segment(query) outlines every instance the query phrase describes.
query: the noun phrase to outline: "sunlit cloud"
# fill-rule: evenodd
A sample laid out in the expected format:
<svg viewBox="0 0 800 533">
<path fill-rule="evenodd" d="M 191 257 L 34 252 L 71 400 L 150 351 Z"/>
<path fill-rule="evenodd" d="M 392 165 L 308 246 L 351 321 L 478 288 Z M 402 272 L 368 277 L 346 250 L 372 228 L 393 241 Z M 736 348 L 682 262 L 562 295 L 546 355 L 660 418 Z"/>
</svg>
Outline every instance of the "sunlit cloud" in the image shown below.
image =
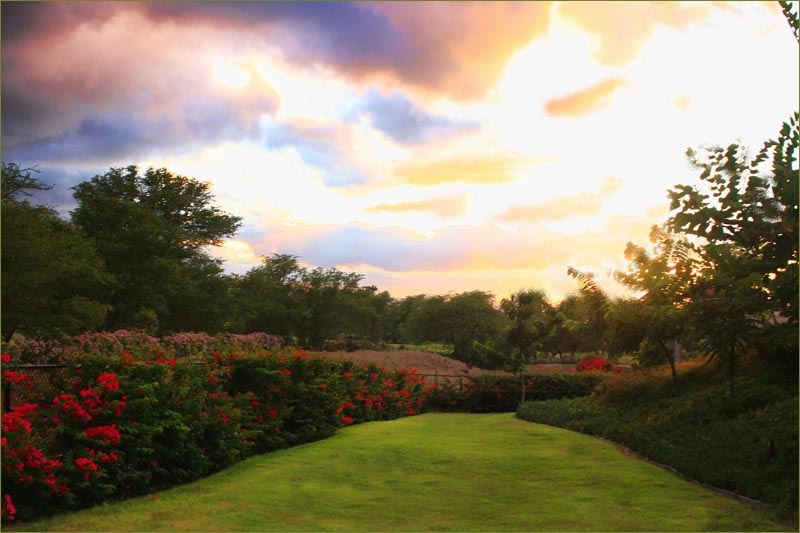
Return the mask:
<svg viewBox="0 0 800 533">
<path fill-rule="evenodd" d="M 116 165 L 156 166 L 211 183 L 216 205 L 244 219 L 237 237 L 212 251 L 230 272 L 244 273 L 268 253 L 294 253 L 308 266 L 331 266 L 365 272 L 365 280 L 396 295 L 485 289 L 503 297 L 521 287 L 545 288 L 555 297 L 575 289 L 566 265 L 605 274 L 624 265 L 623 251 L 628 240 L 646 244 L 651 224 L 661 224 L 669 214 L 668 187 L 698 179 L 683 155 L 689 146 L 741 142 L 757 150 L 797 106 L 799 49 L 776 3 L 569 2 L 204 2 L 3 2 L 2 7 L 3 159 L 42 167 L 41 179 L 58 186 L 43 197 L 66 217 L 75 204 L 69 188 Z M 723 73 L 752 71 L 734 82 Z"/>
<path fill-rule="evenodd" d="M 545 34 L 550 18 L 551 2 L 498 2 L 484 3 L 462 2 L 426 2 L 422 3 L 376 2 L 369 5 L 375 12 L 380 13 L 404 36 L 414 53 L 390 64 L 392 73 L 406 83 L 461 99 L 481 97 L 489 90 L 512 54 L 535 38 Z"/>
<path fill-rule="evenodd" d="M 611 102 L 612 97 L 617 90 L 625 86 L 627 82 L 620 78 L 611 78 L 598 83 L 592 86 L 572 94 L 550 100 L 545 103 L 545 109 L 548 114 L 552 116 L 563 116 L 572 117 L 584 115 L 598 110 L 608 106 Z"/>
<path fill-rule="evenodd" d="M 584 193 L 568 196 L 558 196 L 549 202 L 527 205 L 513 205 L 495 219 L 501 222 L 528 222 L 557 221 L 575 217 L 583 217 L 599 213 L 603 205 L 605 199 L 620 190 L 624 182 L 620 179 L 613 176 L 604 180 L 601 185 L 598 193 Z"/>
<path fill-rule="evenodd" d="M 595 2 L 559 2 L 558 7 L 559 14 L 568 18 L 598 39 L 594 55 L 601 64 L 610 65 L 622 65 L 630 62 L 638 57 L 642 49 L 660 23 L 675 28 L 682 28 L 693 23 L 706 20 L 714 7 L 712 2 L 641 2 L 597 1 Z"/>
<path fill-rule="evenodd" d="M 148 18 L 136 5 L 117 4 L 85 13 L 85 22 L 54 27 L 50 33 L 38 34 L 24 31 L 5 42 L 6 28 L 4 23 L 3 72 L 3 150 L 21 159 L 56 162 L 79 160 L 86 162 L 119 162 L 125 156 L 139 158 L 155 151 L 181 149 L 224 139 L 242 139 L 253 135 L 259 118 L 276 110 L 277 99 L 267 86 L 256 85 L 234 92 L 214 81 L 213 69 L 204 59 L 231 53 L 232 47 L 212 28 L 173 25 Z M 27 4 L 17 9 L 28 11 L 34 20 L 46 20 L 51 8 L 46 4 Z M 52 8 L 54 13 L 68 13 L 64 8 Z"/>
<path fill-rule="evenodd" d="M 526 161 L 521 157 L 507 154 L 495 154 L 483 156 L 477 155 L 467 158 L 454 158 L 429 162 L 409 163 L 401 166 L 397 171 L 397 175 L 404 181 L 411 184 L 422 186 L 426 186 L 444 183 L 502 183 L 516 179 L 518 171 L 522 168 Z"/>
<path fill-rule="evenodd" d="M 380 212 L 403 213 L 415 211 L 430 212 L 435 214 L 443 218 L 451 218 L 463 214 L 467 207 L 467 198 L 465 194 L 460 196 L 428 199 L 429 200 L 408 201 L 389 204 L 381 204 L 369 207 L 364 210 L 367 212 Z"/>
<path fill-rule="evenodd" d="M 691 105 L 691 101 L 688 96 L 681 96 L 675 97 L 672 101 L 673 106 L 677 109 L 681 111 L 686 111 L 690 109 Z"/>
</svg>

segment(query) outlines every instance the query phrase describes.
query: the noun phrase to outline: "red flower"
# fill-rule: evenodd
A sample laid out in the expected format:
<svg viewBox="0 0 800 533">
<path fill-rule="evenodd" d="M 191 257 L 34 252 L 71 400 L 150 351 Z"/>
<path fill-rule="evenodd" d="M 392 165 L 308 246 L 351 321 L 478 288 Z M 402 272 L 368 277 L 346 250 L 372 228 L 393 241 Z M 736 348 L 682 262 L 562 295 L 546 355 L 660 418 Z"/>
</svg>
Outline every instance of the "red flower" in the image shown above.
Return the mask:
<svg viewBox="0 0 800 533">
<path fill-rule="evenodd" d="M 84 476 L 87 481 L 92 471 L 98 471 L 98 466 L 93 460 L 86 458 L 75 458 L 75 464 L 84 472 Z"/>
<path fill-rule="evenodd" d="M 7 516 L 9 520 L 13 520 L 15 515 L 17 511 L 13 504 L 10 494 L 5 494 L 4 497 L 5 501 L 5 505 L 2 510 L 2 514 Z"/>
<path fill-rule="evenodd" d="M 3 371 L 2 374 L 5 380 L 10 383 L 21 383 L 32 378 L 34 376 L 25 374 L 15 371 Z"/>
<path fill-rule="evenodd" d="M 115 374 L 108 373 L 100 375 L 97 379 L 98 383 L 105 389 L 109 391 L 119 390 L 119 383 L 116 378 Z"/>
<path fill-rule="evenodd" d="M 7 353 L 3 353 L 0 357 L 2 358 L 2 362 L 6 364 L 10 364 L 11 362 L 11 356 Z"/>
<path fill-rule="evenodd" d="M 110 444 L 114 445 L 119 443 L 121 438 L 115 424 L 108 426 L 99 426 L 88 428 L 82 432 L 91 438 L 102 440 Z"/>
<path fill-rule="evenodd" d="M 342 417 L 341 420 L 344 425 L 348 425 L 353 424 L 353 418 L 348 416 L 344 416 L 346 417 Z"/>
<path fill-rule="evenodd" d="M 31 433 L 32 430 L 30 422 L 24 418 L 22 413 L 15 411 L 11 411 L 13 412 L 2 414 L 2 428 L 3 432 L 8 432 L 22 429 L 26 433 Z"/>
</svg>

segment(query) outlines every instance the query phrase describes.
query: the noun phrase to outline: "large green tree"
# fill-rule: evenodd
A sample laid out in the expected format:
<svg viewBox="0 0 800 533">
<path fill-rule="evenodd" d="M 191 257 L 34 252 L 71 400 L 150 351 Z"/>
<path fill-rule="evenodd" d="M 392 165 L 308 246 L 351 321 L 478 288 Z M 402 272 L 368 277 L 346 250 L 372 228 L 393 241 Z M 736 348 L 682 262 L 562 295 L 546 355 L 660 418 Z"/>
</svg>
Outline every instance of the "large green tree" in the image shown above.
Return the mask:
<svg viewBox="0 0 800 533">
<path fill-rule="evenodd" d="M 300 321 L 305 319 L 307 314 L 301 298 L 302 281 L 307 270 L 299 264 L 297 256 L 283 254 L 274 254 L 262 257 L 262 264 L 249 270 L 245 275 L 237 279 L 234 285 L 234 298 L 239 320 L 235 327 L 248 333 L 257 331 L 284 336 L 300 336 Z"/>
<path fill-rule="evenodd" d="M 34 176 L 35 169 L 22 169 L 14 163 L 2 163 L 2 336 L 6 342 L 17 331 L 38 336 L 56 336 L 64 334 L 73 334 L 100 326 L 111 307 L 103 301 L 102 293 L 109 280 L 102 261 L 92 246 L 75 227 L 60 218 L 54 210 L 46 206 L 31 204 L 25 197 L 32 191 L 50 189 Z"/>
<path fill-rule="evenodd" d="M 183 314 L 185 299 L 199 298 L 208 281 L 215 262 L 204 251 L 205 246 L 221 244 L 222 239 L 234 235 L 240 224 L 240 218 L 224 212 L 212 204 L 214 198 L 209 184 L 161 169 L 148 168 L 143 174 L 135 165 L 124 168 L 114 168 L 74 187 L 74 196 L 79 205 L 72 213 L 72 221 L 91 240 L 116 280 L 112 301 L 115 308 L 107 325 L 112 328 L 158 324 L 161 330 L 198 329 L 208 325 L 204 322 L 188 323 Z M 193 296 L 185 292 L 193 289 L 197 291 Z"/>
<path fill-rule="evenodd" d="M 696 277 L 685 298 L 693 316 L 692 327 L 711 355 L 722 361 L 728 368 L 731 397 L 735 394 L 734 388 L 737 359 L 746 349 L 755 349 L 774 366 L 796 373 L 797 363 L 798 301 L 798 181 L 797 160 L 799 147 L 798 114 L 794 113 L 793 117 L 783 125 L 777 138 L 767 142 L 755 158 L 749 159 L 744 149 L 737 144 L 688 152 L 689 159 L 701 172 L 698 185 L 678 185 L 669 192 L 674 213 L 668 222 L 669 229 L 695 237 L 693 249 L 699 258 L 695 265 Z"/>
</svg>

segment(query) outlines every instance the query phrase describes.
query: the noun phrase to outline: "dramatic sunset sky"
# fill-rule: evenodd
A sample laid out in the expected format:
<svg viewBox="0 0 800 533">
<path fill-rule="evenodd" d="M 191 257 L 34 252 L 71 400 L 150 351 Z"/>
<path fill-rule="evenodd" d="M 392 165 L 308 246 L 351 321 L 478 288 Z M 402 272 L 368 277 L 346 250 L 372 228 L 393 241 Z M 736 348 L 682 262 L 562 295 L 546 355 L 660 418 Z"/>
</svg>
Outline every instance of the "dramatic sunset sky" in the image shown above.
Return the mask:
<svg viewBox="0 0 800 533">
<path fill-rule="evenodd" d="M 67 217 L 74 204 L 69 187 L 118 166 L 161 167 L 211 183 L 217 205 L 245 219 L 239 234 L 215 252 L 230 272 L 244 273 L 268 253 L 295 253 L 304 264 L 354 271 L 395 297 L 489 289 L 500 299 L 520 288 L 544 288 L 555 301 L 575 289 L 566 267 L 595 272 L 611 292 L 616 290 L 605 273 L 625 266 L 623 251 L 628 240 L 646 244 L 650 226 L 668 218 L 667 188 L 697 180 L 684 155 L 687 147 L 742 141 L 756 151 L 798 107 L 798 46 L 776 2 L 324 3 L 2 3 L 2 160 L 39 168 L 41 180 L 57 185 L 45 199 Z"/>
</svg>

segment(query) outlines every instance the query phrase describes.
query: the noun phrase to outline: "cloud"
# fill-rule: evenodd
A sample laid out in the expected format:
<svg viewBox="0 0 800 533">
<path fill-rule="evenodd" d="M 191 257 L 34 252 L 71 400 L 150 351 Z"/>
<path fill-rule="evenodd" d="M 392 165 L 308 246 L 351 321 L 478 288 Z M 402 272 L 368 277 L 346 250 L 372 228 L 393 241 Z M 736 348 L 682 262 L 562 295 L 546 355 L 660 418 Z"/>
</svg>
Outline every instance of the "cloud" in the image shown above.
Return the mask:
<svg viewBox="0 0 800 533">
<path fill-rule="evenodd" d="M 610 78 L 587 88 L 560 98 L 551 99 L 545 103 L 545 110 L 549 116 L 555 116 L 574 117 L 585 115 L 591 113 L 608 106 L 614 93 L 620 88 L 626 85 L 626 81 L 620 78 Z"/>
<path fill-rule="evenodd" d="M 466 156 L 461 158 L 450 158 L 431 162 L 409 163 L 400 166 L 396 173 L 400 179 L 412 185 L 429 186 L 444 183 L 503 183 L 516 179 L 519 171 L 528 160 L 515 155 L 498 153 L 499 154 Z"/>
<path fill-rule="evenodd" d="M 460 99 L 473 99 L 483 96 L 502 72 L 509 58 L 533 39 L 545 34 L 549 26 L 552 2 L 426 2 L 420 3 L 377 2 L 370 4 L 371 9 L 386 16 L 394 28 L 407 39 L 413 53 L 389 66 L 390 71 L 403 82 Z"/>
<path fill-rule="evenodd" d="M 358 223 L 339 225 L 315 225 L 273 228 L 259 235 L 253 234 L 247 239 L 256 254 L 287 253 L 300 256 L 305 263 L 325 267 L 348 265 L 365 265 L 391 272 L 425 271 L 442 272 L 453 270 L 473 271 L 478 270 L 502 270 L 522 268 L 544 269 L 557 265 L 580 265 L 586 268 L 606 268 L 609 256 L 622 262 L 622 254 L 627 241 L 646 239 L 652 222 L 635 223 L 641 219 L 630 218 L 614 219 L 612 225 L 575 235 L 554 232 L 538 224 L 527 224 L 514 231 L 506 231 L 493 224 L 448 227 L 440 230 L 430 237 L 399 227 L 379 227 Z"/>
<path fill-rule="evenodd" d="M 598 1 L 594 2 L 559 2 L 557 7 L 559 15 L 566 17 L 599 39 L 594 56 L 601 64 L 608 66 L 618 66 L 626 64 L 637 58 L 642 48 L 652 35 L 657 25 L 662 24 L 675 28 L 682 28 L 699 21 L 706 20 L 715 4 L 710 2 L 639 2 Z"/>
<path fill-rule="evenodd" d="M 603 196 L 609 196 L 621 190 L 624 184 L 624 180 L 617 177 L 611 176 L 604 179 L 600 186 L 599 193 Z"/>
<path fill-rule="evenodd" d="M 564 220 L 568 218 L 599 214 L 603 204 L 604 200 L 620 190 L 624 183 L 622 179 L 615 177 L 608 177 L 601 184 L 598 193 L 585 193 L 569 196 L 559 196 L 550 201 L 532 205 L 518 205 L 512 206 L 496 218 L 498 222 L 523 223 Z"/>
<path fill-rule="evenodd" d="M 364 101 L 356 109 L 354 114 L 365 114 L 370 117 L 373 126 L 384 133 L 396 142 L 406 144 L 415 144 L 432 141 L 457 134 L 478 130 L 479 124 L 472 122 L 463 122 L 449 119 L 443 116 L 435 116 L 422 109 L 401 93 L 397 92 L 384 96 L 374 90 L 368 93 Z"/>
<path fill-rule="evenodd" d="M 33 3 L 9 9 L 13 20 L 28 22 L 34 26 L 3 36 L 3 144 L 6 151 L 24 158 L 38 153 L 48 161 L 95 159 L 104 155 L 113 158 L 134 146 L 144 152 L 157 148 L 186 147 L 209 140 L 240 139 L 254 133 L 261 115 L 274 112 L 278 103 L 276 95 L 266 85 L 255 83 L 236 92 L 214 83 L 210 58 L 236 52 L 216 29 L 185 25 L 176 26 L 148 18 L 135 4 L 109 2 L 92 11 L 84 4 Z M 3 4 L 4 23 L 7 9 Z"/>
<path fill-rule="evenodd" d="M 154 17 L 167 17 L 175 23 L 209 21 L 228 29 L 256 33 L 261 39 L 268 37 L 270 45 L 279 47 L 283 55 L 293 64 L 324 65 L 357 82 L 370 78 L 386 78 L 430 92 L 445 93 L 452 97 L 473 99 L 483 96 L 500 74 L 512 54 L 548 29 L 552 2 L 510 2 L 470 3 L 430 2 L 409 4 L 397 2 L 346 2 L 324 3 L 293 2 L 201 3 L 154 3 L 145 4 Z"/>
<path fill-rule="evenodd" d="M 364 210 L 367 212 L 389 212 L 394 213 L 419 212 L 428 212 L 433 213 L 442 218 L 452 218 L 461 215 L 466 212 L 467 204 L 467 199 L 466 195 L 456 196 L 415 201 L 408 201 L 389 204 L 381 204 L 369 207 Z"/>
<path fill-rule="evenodd" d="M 275 149 L 290 147 L 295 148 L 303 161 L 319 170 L 323 175 L 323 180 L 326 185 L 333 186 L 361 185 L 367 182 L 368 178 L 352 156 L 354 143 L 352 130 L 348 125 L 337 122 L 324 123 L 307 120 L 294 120 L 276 124 L 268 129 L 265 136 L 267 148 Z"/>
<path fill-rule="evenodd" d="M 499 222 L 524 222 L 555 221 L 580 216 L 597 214 L 602 206 L 602 202 L 598 195 L 589 193 L 585 193 L 567 197 L 558 197 L 551 201 L 541 204 L 522 206 L 513 206 L 496 218 Z"/>
<path fill-rule="evenodd" d="M 687 111 L 692 107 L 691 101 L 688 96 L 682 95 L 684 96 L 680 96 L 673 98 L 672 103 L 673 107 L 681 111 Z"/>
</svg>

